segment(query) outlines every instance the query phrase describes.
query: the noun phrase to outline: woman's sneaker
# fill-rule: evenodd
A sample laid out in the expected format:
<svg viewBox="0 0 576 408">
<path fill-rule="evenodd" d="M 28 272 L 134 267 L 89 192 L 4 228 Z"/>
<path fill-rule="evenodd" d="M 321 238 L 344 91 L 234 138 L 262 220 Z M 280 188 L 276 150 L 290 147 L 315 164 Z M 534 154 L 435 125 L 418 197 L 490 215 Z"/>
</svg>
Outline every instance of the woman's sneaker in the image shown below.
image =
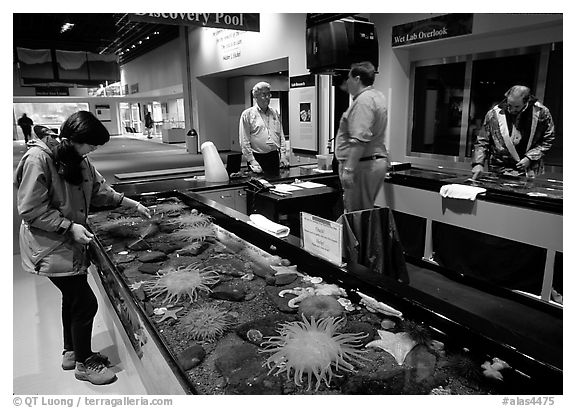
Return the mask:
<svg viewBox="0 0 576 408">
<path fill-rule="evenodd" d="M 95 354 L 86 359 L 84 363 L 76 362 L 75 371 L 75 375 L 76 379 L 89 382 L 95 385 L 105 385 L 114 382 L 117 378 L 114 372 L 107 367 L 100 357 Z"/>
<path fill-rule="evenodd" d="M 66 351 L 66 350 L 63 352 L 62 365 L 63 370 L 71 370 L 75 368 L 76 364 L 75 359 L 75 355 L 74 351 Z"/>
<path fill-rule="evenodd" d="M 76 366 L 75 355 L 74 351 L 70 351 L 64 350 L 63 354 L 62 363 L 62 368 L 65 370 L 73 370 Z M 98 352 L 92 354 L 92 356 L 101 360 L 107 367 L 111 365 L 108 357 Z"/>
</svg>

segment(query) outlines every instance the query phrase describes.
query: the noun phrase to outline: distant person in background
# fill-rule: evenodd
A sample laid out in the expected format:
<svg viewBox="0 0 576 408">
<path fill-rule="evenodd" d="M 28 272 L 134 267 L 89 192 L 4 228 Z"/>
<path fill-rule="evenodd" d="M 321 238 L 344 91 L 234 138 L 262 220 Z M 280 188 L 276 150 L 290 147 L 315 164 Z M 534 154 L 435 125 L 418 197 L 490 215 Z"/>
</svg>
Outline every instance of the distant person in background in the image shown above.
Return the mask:
<svg viewBox="0 0 576 408">
<path fill-rule="evenodd" d="M 259 82 L 253 88 L 252 93 L 258 104 L 243 111 L 239 123 L 239 140 L 241 148 L 251 170 L 256 173 L 278 174 L 280 167 L 289 167 L 289 162 L 286 155 L 286 143 L 279 113 L 269 106 L 271 96 L 270 85 L 266 82 Z"/>
<path fill-rule="evenodd" d="M 534 97 L 527 86 L 515 85 L 504 94 L 506 98 L 487 112 L 475 143 L 472 164 L 472 178 L 476 180 L 485 170 L 484 165 L 488 164 L 490 170 L 499 173 L 510 171 L 515 171 L 523 173 L 530 178 L 543 171 L 542 158 L 551 147 L 555 137 L 554 124 L 549 110 Z"/>
<path fill-rule="evenodd" d="M 375 68 L 371 62 L 361 62 L 351 65 L 345 84 L 347 92 L 352 96 L 353 100 L 341 118 L 335 141 L 335 155 L 338 160 L 338 171 L 343 193 L 344 210 L 348 212 L 374 208 L 375 199 L 384 181 L 388 167 L 388 154 L 385 145 L 385 132 L 387 124 L 387 105 L 385 96 L 373 87 L 375 76 Z"/>
<path fill-rule="evenodd" d="M 25 143 L 29 143 L 28 142 L 31 137 L 31 134 L 33 122 L 32 119 L 29 118 L 26 113 L 22 113 L 24 114 L 19 118 L 17 122 L 18 126 L 20 126 L 24 135 L 25 141 Z"/>
<path fill-rule="evenodd" d="M 154 125 L 154 122 L 151 116 L 151 113 L 149 112 L 148 111 L 145 115 L 145 135 L 146 133 L 148 139 L 151 139 L 152 137 L 151 132 L 152 134 L 152 129 Z"/>
<path fill-rule="evenodd" d="M 62 308 L 63 346 L 62 369 L 75 371 L 75 378 L 97 385 L 108 384 L 117 379 L 115 373 L 108 368 L 109 358 L 92 350 L 92 327 L 98 307 L 97 299 L 88 283 L 87 274 L 90 261 L 88 246 L 94 236 L 87 228 L 88 211 L 91 207 L 118 206 L 134 208 L 142 217 L 150 218 L 149 210 L 141 204 L 113 190 L 88 160 L 87 155 L 109 141 L 110 136 L 104 125 L 90 112 L 80 110 L 67 118 L 60 128 L 61 143 L 48 134 L 41 140 L 31 140 L 27 151 L 19 162 L 14 175 L 14 184 L 17 188 L 17 209 L 22 220 L 19 239 L 23 270 L 27 272 L 46 277 L 62 292 Z"/>
</svg>

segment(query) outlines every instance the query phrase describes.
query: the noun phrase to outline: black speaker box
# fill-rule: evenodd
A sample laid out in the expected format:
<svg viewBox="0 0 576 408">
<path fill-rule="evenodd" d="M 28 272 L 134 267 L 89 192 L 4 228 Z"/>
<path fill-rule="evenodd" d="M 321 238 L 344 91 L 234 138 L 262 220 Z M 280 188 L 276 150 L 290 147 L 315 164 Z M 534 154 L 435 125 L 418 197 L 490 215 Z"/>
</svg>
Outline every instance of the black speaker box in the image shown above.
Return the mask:
<svg viewBox="0 0 576 408">
<path fill-rule="evenodd" d="M 377 71 L 379 59 L 378 42 L 375 27 L 371 22 L 346 18 L 321 24 L 307 28 L 306 39 L 307 67 L 312 74 L 332 73 L 335 71 L 348 70 L 353 62 L 371 61 Z"/>
</svg>

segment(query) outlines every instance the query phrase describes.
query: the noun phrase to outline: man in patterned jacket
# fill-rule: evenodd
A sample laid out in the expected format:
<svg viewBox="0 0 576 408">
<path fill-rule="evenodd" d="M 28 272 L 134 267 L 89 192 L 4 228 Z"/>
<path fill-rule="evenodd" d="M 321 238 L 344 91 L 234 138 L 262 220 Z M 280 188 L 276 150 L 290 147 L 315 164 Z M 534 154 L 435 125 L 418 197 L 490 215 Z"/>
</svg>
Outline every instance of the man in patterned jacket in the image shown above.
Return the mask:
<svg viewBox="0 0 576 408">
<path fill-rule="evenodd" d="M 524 173 L 530 178 L 542 171 L 542 158 L 550 148 L 555 137 L 553 121 L 549 110 L 532 95 L 528 86 L 515 85 L 505 93 L 506 99 L 489 110 L 485 117 L 482 128 L 477 138 L 474 148 L 472 167 L 473 179 L 477 179 L 483 171 L 486 160 L 491 171 L 500 173 L 509 170 L 513 170 Z"/>
</svg>

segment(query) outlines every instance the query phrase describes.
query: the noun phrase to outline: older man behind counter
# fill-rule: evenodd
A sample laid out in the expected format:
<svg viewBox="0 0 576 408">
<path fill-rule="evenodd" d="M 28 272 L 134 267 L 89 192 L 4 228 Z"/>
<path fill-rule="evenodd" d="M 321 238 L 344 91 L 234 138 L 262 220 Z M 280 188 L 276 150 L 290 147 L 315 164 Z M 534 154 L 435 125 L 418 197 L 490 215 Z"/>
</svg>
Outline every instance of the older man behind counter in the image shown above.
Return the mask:
<svg viewBox="0 0 576 408">
<path fill-rule="evenodd" d="M 258 104 L 243 111 L 239 123 L 239 140 L 242 151 L 252 171 L 256 173 L 278 174 L 280 167 L 290 166 L 286 154 L 286 143 L 279 114 L 276 110 L 269 106 L 271 97 L 270 84 L 266 82 L 259 82 L 253 88 L 252 93 Z"/>
<path fill-rule="evenodd" d="M 491 171 L 498 173 L 513 172 L 520 172 L 531 178 L 543 171 L 543 157 L 551 147 L 555 137 L 554 124 L 549 110 L 534 97 L 528 87 L 516 84 L 505 93 L 505 99 L 488 111 L 485 117 L 482 129 L 478 135 L 474 148 L 472 167 L 473 179 L 477 179 L 484 171 L 484 165 L 487 161 Z"/>
</svg>

